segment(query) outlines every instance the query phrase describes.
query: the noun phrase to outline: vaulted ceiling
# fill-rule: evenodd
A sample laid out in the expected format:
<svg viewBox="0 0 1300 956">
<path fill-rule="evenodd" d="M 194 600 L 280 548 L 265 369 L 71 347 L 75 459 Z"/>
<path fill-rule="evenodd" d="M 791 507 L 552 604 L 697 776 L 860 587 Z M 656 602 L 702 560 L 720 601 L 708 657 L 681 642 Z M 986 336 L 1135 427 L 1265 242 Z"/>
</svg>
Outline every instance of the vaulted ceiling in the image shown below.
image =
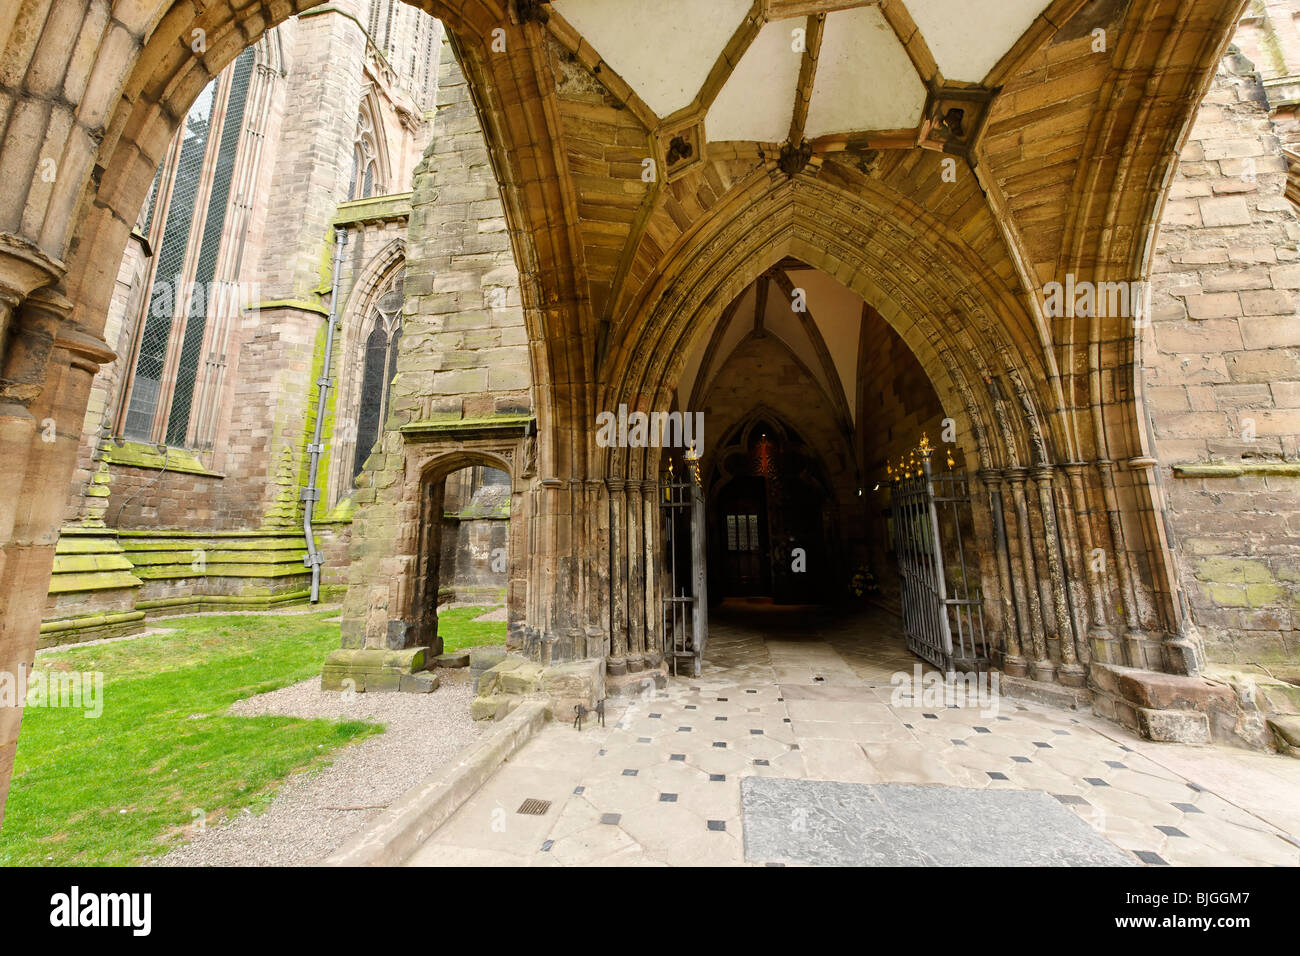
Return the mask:
<svg viewBox="0 0 1300 956">
<path fill-rule="evenodd" d="M 928 98 L 945 90 L 980 89 L 999 62 L 1043 13 L 1050 0 L 767 0 L 659 0 L 555 0 L 549 6 L 555 32 L 626 84 L 655 120 L 673 125 L 701 120 L 707 141 L 797 142 L 870 131 L 917 139 L 923 135 Z"/>
<path fill-rule="evenodd" d="M 828 275 L 797 260 L 787 259 L 770 269 L 726 308 L 710 335 L 697 337 L 686 359 L 678 386 L 678 405 L 683 408 L 700 408 L 711 386 L 733 352 L 751 337 L 771 336 L 779 340 L 814 381 L 847 430 L 856 417 L 858 360 L 864 303 L 858 295 Z"/>
</svg>

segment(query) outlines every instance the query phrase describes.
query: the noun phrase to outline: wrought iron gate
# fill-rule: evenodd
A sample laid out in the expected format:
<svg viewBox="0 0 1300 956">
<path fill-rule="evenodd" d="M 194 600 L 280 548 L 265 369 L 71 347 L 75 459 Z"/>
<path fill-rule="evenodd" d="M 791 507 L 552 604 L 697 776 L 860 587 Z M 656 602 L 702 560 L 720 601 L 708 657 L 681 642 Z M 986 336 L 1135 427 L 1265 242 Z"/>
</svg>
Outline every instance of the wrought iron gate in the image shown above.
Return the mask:
<svg viewBox="0 0 1300 956">
<path fill-rule="evenodd" d="M 700 677 L 707 634 L 707 594 L 706 590 L 704 498 L 700 484 L 692 478 L 692 470 L 688 469 L 683 479 L 675 478 L 670 470 L 660 487 L 665 549 L 665 562 L 662 592 L 664 655 L 672 664 L 674 676 L 682 664 L 689 665 L 691 676 Z"/>
<path fill-rule="evenodd" d="M 914 464 L 891 487 L 894 546 L 901 576 L 904 625 L 908 649 L 946 672 L 987 669 L 989 659 L 982 618 L 982 593 L 968 570 L 962 521 L 970 515 L 971 499 L 969 478 L 959 471 L 934 475 L 927 456 Z"/>
</svg>

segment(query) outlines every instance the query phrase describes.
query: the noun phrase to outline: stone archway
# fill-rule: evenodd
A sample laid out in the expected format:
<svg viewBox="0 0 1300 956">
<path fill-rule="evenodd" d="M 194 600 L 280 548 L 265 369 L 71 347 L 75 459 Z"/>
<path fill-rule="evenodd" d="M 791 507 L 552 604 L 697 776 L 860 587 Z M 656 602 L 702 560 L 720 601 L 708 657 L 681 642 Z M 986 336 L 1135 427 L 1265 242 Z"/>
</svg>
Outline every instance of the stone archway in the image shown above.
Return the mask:
<svg viewBox="0 0 1300 956">
<path fill-rule="evenodd" d="M 13 672 L 32 655 L 65 499 L 47 492 L 68 487 L 92 377 L 114 357 L 101 336 L 118 261 L 167 145 L 193 100 L 234 58 L 282 20 L 317 5 L 317 0 L 297 0 L 274 7 L 220 4 L 201 8 L 171 0 L 119 5 L 110 18 L 103 10 L 82 14 L 67 6 L 53 16 L 45 0 L 23 0 L 0 13 L 0 37 L 6 60 L 21 79 L 3 96 L 5 133 L 0 165 L 8 182 L 29 184 L 6 192 L 0 222 L 0 474 L 15 493 L 0 503 L 0 560 L 6 592 L 0 617 L 0 671 Z M 473 0 L 465 5 L 430 0 L 418 6 L 445 21 L 474 91 L 519 260 L 526 265 L 522 288 L 540 389 L 556 381 L 540 326 L 540 302 L 563 303 L 568 312 L 580 312 L 582 296 L 573 289 L 567 235 L 551 228 L 559 204 L 522 184 L 559 181 L 557 153 L 537 145 L 552 127 L 544 106 L 548 82 L 528 53 L 537 41 L 537 22 L 517 17 L 504 0 Z M 21 708 L 0 708 L 0 804 L 7 789 Z M 542 453 L 549 457 L 548 429 L 542 432 Z M 550 415 L 550 401 L 537 404 L 543 417 Z"/>
<path fill-rule="evenodd" d="M 377 506 L 358 516 L 360 539 L 377 548 L 392 540 L 393 550 L 376 556 L 387 586 L 377 594 L 361 577 L 376 566 L 360 554 L 354 556 L 354 577 L 359 587 L 350 590 L 345 608 L 344 647 L 381 646 L 398 649 L 421 646 L 432 647 L 436 642 L 436 610 L 438 590 L 438 544 L 442 514 L 442 487 L 449 474 L 471 465 L 484 465 L 504 471 L 511 479 L 510 529 L 506 555 L 509 572 L 506 598 L 507 614 L 515 645 L 525 614 L 526 492 L 535 467 L 535 424 L 528 416 L 477 423 L 449 422 L 414 422 L 400 429 L 406 449 L 401 481 L 400 506 Z M 381 525 L 396 522 L 396 533 L 368 532 L 364 526 L 373 522 Z M 384 634 L 383 645 L 373 637 L 376 633 Z"/>
<path fill-rule="evenodd" d="M 1197 666 L 1182 621 L 1140 417 L 1131 329 L 1098 321 L 1088 329 L 1045 322 L 1035 299 L 1042 276 L 1068 272 L 1097 281 L 1145 276 L 1150 239 L 1171 165 L 1244 0 L 1136 0 L 1108 11 L 1120 38 L 1112 56 L 1091 61 L 1072 34 L 1081 0 L 1057 0 L 997 62 L 982 142 L 962 144 L 963 182 L 949 193 L 932 189 L 934 115 L 914 140 L 853 138 L 783 152 L 766 143 L 729 146 L 651 190 L 612 252 L 608 223 L 587 230 L 559 113 L 556 72 L 547 63 L 547 3 L 424 0 L 454 38 L 485 132 L 518 267 L 536 390 L 538 479 L 528 491 L 534 545 L 525 619 L 533 635 L 571 656 L 603 653 L 609 636 L 611 515 L 635 549 L 644 546 L 653 471 L 645 456 L 605 455 L 591 440 L 595 412 L 622 398 L 668 409 L 675 351 L 688 336 L 697 307 L 716 311 L 746 282 L 747 264 L 792 254 L 823 268 L 878 305 L 930 372 L 945 408 L 966 418 L 961 441 L 983 472 L 993 515 L 1002 506 L 1021 544 L 998 571 L 1047 588 L 1022 587 L 1007 651 L 1027 646 L 1040 675 L 1050 676 L 1044 621 L 1055 628 L 1064 665 L 1086 645 L 1094 658 L 1189 673 Z M 318 4 L 296 0 L 276 6 L 144 2 L 82 14 L 75 5 L 23 0 L 0 13 L 7 85 L 0 99 L 5 128 L 0 175 L 12 187 L 0 202 L 0 482 L 17 492 L 0 502 L 5 603 L 0 618 L 0 669 L 12 669 L 31 655 L 64 499 L 42 492 L 68 485 L 92 376 L 111 356 L 100 334 L 117 261 L 166 145 L 191 102 L 215 75 L 274 23 Z M 894 258 L 907 269 L 891 276 L 853 260 L 864 237 L 886 250 L 913 245 Z M 613 69 L 601 68 L 606 92 L 642 120 L 650 110 Z M 0 793 L 15 744 L 19 711 L 0 710 Z M 1091 545 L 1111 554 L 1103 580 L 1082 573 L 1077 556 Z M 632 134 L 662 159 L 661 124 L 652 117 Z M 1039 66 L 1062 53 L 1079 67 L 1063 84 Z M 758 1 L 743 43 L 751 42 L 770 5 Z M 602 67 L 589 48 L 571 69 Z M 946 268 L 970 281 L 934 281 Z"/>
</svg>

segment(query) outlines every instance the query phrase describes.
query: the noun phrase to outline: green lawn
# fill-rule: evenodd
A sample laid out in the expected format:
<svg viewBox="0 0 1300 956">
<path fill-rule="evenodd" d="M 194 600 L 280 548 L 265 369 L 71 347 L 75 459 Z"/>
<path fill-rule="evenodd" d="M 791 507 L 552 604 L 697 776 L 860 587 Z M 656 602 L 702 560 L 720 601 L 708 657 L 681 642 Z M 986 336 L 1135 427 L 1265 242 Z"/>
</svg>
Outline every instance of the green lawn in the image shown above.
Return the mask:
<svg viewBox="0 0 1300 956">
<path fill-rule="evenodd" d="M 507 624 L 503 622 L 476 622 L 472 619 L 497 608 L 485 607 L 464 607 L 438 611 L 438 633 L 444 642 L 444 654 L 474 646 L 505 643 L 507 635 Z"/>
<path fill-rule="evenodd" d="M 37 671 L 102 672 L 104 681 L 102 715 L 93 719 L 72 708 L 30 707 L 24 712 L 10 793 L 0 834 L 0 865 L 130 865 L 161 853 L 185 837 L 200 816 L 211 823 L 247 807 L 256 812 L 265 807 L 281 783 L 294 772 L 326 763 L 338 748 L 382 730 L 382 726 L 360 722 L 223 716 L 230 703 L 316 676 L 327 653 L 339 646 L 339 624 L 324 621 L 339 614 L 337 607 L 307 614 L 208 616 L 169 619 L 158 623 L 176 632 L 63 651 L 37 658 Z M 447 610 L 440 615 L 440 630 L 448 649 L 505 641 L 505 623 L 473 623 L 488 607 Z"/>
</svg>

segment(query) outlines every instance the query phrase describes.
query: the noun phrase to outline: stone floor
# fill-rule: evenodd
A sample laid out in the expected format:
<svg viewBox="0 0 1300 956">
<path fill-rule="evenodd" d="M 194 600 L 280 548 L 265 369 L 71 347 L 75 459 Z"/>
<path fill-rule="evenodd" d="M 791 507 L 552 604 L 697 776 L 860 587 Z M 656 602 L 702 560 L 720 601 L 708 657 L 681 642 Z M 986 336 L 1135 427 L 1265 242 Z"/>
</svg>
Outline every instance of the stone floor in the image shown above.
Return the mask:
<svg viewBox="0 0 1300 956">
<path fill-rule="evenodd" d="M 1153 744 L 1097 717 L 1004 698 L 945 705 L 922 687 L 905 700 L 918 672 L 888 616 L 836 621 L 771 609 L 714 619 L 702 678 L 675 678 L 664 691 L 608 706 L 607 727 L 549 723 L 412 856 L 410 865 L 746 865 L 834 862 L 938 862 L 947 848 L 981 841 L 995 853 L 971 856 L 971 862 L 1129 862 L 1153 865 L 1300 865 L 1300 760 L 1224 748 Z M 909 818 L 910 846 L 923 837 L 928 848 L 910 856 L 877 852 L 890 840 L 863 841 L 863 828 L 896 826 L 897 818 L 863 822 L 862 812 L 889 815 L 900 794 L 924 812 Z M 823 788 L 755 787 L 742 799 L 742 783 L 749 777 L 848 784 L 830 804 Z M 1051 840 L 1071 827 L 1052 820 L 1058 806 L 1085 824 L 1058 853 Z M 772 825 L 771 806 L 789 801 L 789 839 Z M 1031 791 L 1022 816 L 992 791 Z M 540 816 L 517 812 L 528 797 L 551 802 Z M 932 832 L 917 835 L 915 819 L 929 820 Z M 769 813 L 762 821 L 753 812 L 761 804 Z"/>
</svg>

